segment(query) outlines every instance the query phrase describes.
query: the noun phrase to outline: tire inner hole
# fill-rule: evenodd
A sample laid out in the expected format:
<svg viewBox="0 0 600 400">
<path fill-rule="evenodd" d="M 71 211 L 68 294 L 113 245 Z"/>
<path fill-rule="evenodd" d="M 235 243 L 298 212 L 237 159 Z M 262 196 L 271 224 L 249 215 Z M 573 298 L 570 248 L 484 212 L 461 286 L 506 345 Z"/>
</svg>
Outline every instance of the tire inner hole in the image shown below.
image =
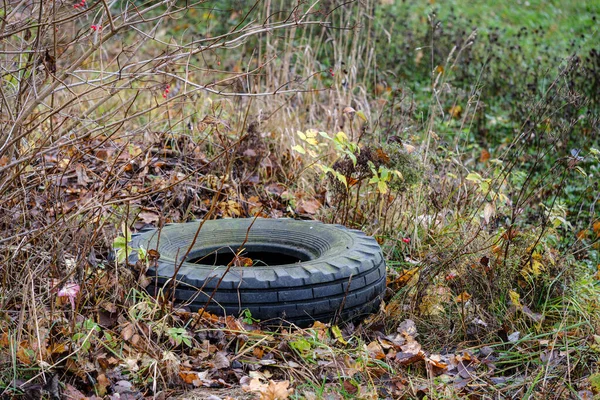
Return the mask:
<svg viewBox="0 0 600 400">
<path fill-rule="evenodd" d="M 190 263 L 205 265 L 224 266 L 230 265 L 247 267 L 252 266 L 273 266 L 294 264 L 314 259 L 315 256 L 305 249 L 285 247 L 278 247 L 266 245 L 255 245 L 247 244 L 235 262 L 235 251 L 238 247 L 232 247 L 213 249 L 208 249 L 191 252 L 186 261 Z"/>
</svg>

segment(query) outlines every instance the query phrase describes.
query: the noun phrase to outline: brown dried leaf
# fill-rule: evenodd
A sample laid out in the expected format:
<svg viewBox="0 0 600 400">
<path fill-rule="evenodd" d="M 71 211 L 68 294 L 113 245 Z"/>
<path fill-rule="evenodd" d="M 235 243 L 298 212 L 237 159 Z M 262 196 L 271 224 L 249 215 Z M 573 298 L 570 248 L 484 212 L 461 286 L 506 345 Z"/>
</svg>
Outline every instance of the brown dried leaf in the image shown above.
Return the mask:
<svg viewBox="0 0 600 400">
<path fill-rule="evenodd" d="M 276 196 L 281 196 L 284 191 L 286 190 L 286 188 L 283 184 L 279 183 L 272 183 L 270 184 L 265 186 L 264 188 L 268 193 L 278 195 Z"/>
<path fill-rule="evenodd" d="M 369 354 L 372 358 L 382 360 L 380 359 L 385 359 L 385 354 L 382 347 L 378 342 L 374 341 L 367 346 L 367 350 Z"/>
<path fill-rule="evenodd" d="M 343 383 L 344 390 L 349 394 L 352 395 L 357 393 L 358 389 L 350 380 L 344 380 Z"/>
<path fill-rule="evenodd" d="M 252 266 L 254 262 L 251 258 L 240 256 L 235 256 L 233 265 L 239 267 L 250 267 Z"/>
<path fill-rule="evenodd" d="M 484 219 L 487 225 L 488 223 L 489 225 L 490 220 L 495 214 L 495 210 L 494 206 L 490 203 L 489 202 L 485 204 L 484 209 Z"/>
<path fill-rule="evenodd" d="M 228 358 L 227 357 L 227 353 L 222 351 L 220 351 L 215 354 L 213 361 L 214 368 L 218 369 L 222 369 L 229 368 L 230 366 L 230 362 Z"/>
<path fill-rule="evenodd" d="M 81 392 L 71 385 L 67 383 L 65 387 L 62 391 L 62 398 L 76 400 L 80 400 L 88 398 Z"/>
<path fill-rule="evenodd" d="M 22 363 L 26 365 L 30 365 L 33 362 L 31 356 L 30 358 L 31 353 L 25 350 L 27 349 L 23 346 L 26 345 L 26 342 L 22 342 L 22 343 L 18 348 L 16 354 L 17 359 Z"/>
<path fill-rule="evenodd" d="M 297 206 L 296 208 L 296 212 L 300 214 L 307 214 L 314 215 L 320 209 L 321 205 L 321 204 L 318 200 L 314 199 L 312 200 L 303 200 L 299 201 Z"/>
<path fill-rule="evenodd" d="M 416 149 L 416 147 L 412 145 L 404 143 L 402 143 L 402 145 L 405 151 L 409 154 L 413 153 Z"/>
<path fill-rule="evenodd" d="M 479 160 L 480 162 L 484 163 L 489 160 L 491 156 L 488 150 L 484 149 L 482 149 Z"/>
<path fill-rule="evenodd" d="M 98 395 L 102 397 L 102 396 L 106 395 L 108 387 L 110 387 L 111 383 L 104 373 L 102 373 L 97 376 L 96 381 L 95 390 Z"/>
<path fill-rule="evenodd" d="M 78 163 L 75 167 L 76 174 L 77 180 L 77 184 L 81 186 L 85 186 L 89 183 L 94 181 L 88 177 L 86 171 L 86 167 L 82 164 Z"/>
<path fill-rule="evenodd" d="M 289 385 L 289 381 L 276 382 L 269 380 L 268 386 L 260 391 L 260 400 L 284 400 L 288 398 L 293 392 L 292 388 L 288 389 Z"/>
<path fill-rule="evenodd" d="M 407 335 L 413 337 L 417 336 L 417 330 L 415 322 L 410 319 L 407 319 L 400 323 L 397 329 L 397 332 L 402 333 L 400 334 Z"/>
<path fill-rule="evenodd" d="M 131 339 L 135 332 L 135 329 L 132 323 L 127 323 L 122 330 L 121 334 L 121 338 L 122 336 L 123 340 L 128 341 Z"/>
<path fill-rule="evenodd" d="M 153 224 L 158 223 L 159 219 L 159 217 L 158 213 L 150 211 L 141 211 L 138 215 L 138 219 L 143 222 L 147 224 Z"/>
<path fill-rule="evenodd" d="M 435 354 L 428 357 L 427 356 L 426 361 L 430 363 L 433 366 L 437 368 L 443 369 L 445 370 L 448 366 L 448 364 L 441 361 L 442 360 L 441 355 L 437 354 Z"/>
<path fill-rule="evenodd" d="M 254 392 L 261 391 L 262 389 L 267 387 L 267 385 L 262 383 L 259 378 L 251 378 L 247 376 L 244 376 L 240 381 L 241 386 L 243 391 L 248 392 Z"/>
<path fill-rule="evenodd" d="M 396 359 L 400 364 L 405 366 L 424 359 L 425 355 L 421 349 L 421 345 L 415 340 L 411 336 L 406 336 L 407 342 L 399 348 L 403 351 L 396 354 Z"/>
<path fill-rule="evenodd" d="M 179 371 L 179 376 L 185 384 L 193 384 L 196 379 L 197 381 L 198 377 L 198 373 L 194 371 Z"/>
<path fill-rule="evenodd" d="M 461 295 L 456 296 L 455 301 L 458 303 L 466 303 L 472 296 L 468 293 L 465 291 L 460 294 Z"/>
</svg>

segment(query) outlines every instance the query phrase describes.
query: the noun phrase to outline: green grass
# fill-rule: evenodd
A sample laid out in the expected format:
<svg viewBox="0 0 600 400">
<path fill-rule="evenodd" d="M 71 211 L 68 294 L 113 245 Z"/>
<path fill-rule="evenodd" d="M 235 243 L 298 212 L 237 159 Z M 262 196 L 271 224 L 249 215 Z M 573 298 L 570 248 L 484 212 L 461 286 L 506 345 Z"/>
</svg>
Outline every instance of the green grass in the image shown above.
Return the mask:
<svg viewBox="0 0 600 400">
<path fill-rule="evenodd" d="M 430 13 L 435 12 L 440 20 L 445 21 L 459 15 L 459 20 L 468 22 L 471 27 L 476 28 L 483 33 L 489 34 L 493 28 L 499 28 L 506 35 L 517 35 L 523 26 L 531 31 L 539 30 L 540 44 L 552 47 L 554 51 L 559 50 L 558 56 L 568 56 L 573 49 L 569 46 L 570 41 L 575 39 L 581 42 L 583 49 L 595 46 L 599 38 L 598 33 L 598 21 L 600 10 L 600 4 L 594 0 L 586 0 L 574 2 L 561 0 L 545 1 L 541 0 L 521 1 L 487 1 L 483 0 L 465 1 L 454 1 L 424 2 L 398 2 L 389 10 L 401 9 L 410 16 L 413 25 L 422 27 Z M 534 45 L 530 41 L 527 45 Z"/>
</svg>

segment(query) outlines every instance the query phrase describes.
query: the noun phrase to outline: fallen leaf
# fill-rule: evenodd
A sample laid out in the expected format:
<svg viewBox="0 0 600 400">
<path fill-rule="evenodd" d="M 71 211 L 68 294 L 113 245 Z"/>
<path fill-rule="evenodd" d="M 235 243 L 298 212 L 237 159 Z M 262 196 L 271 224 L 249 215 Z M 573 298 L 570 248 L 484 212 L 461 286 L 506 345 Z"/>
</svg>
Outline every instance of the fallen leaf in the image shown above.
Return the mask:
<svg viewBox="0 0 600 400">
<path fill-rule="evenodd" d="M 153 224 L 158 223 L 159 219 L 159 217 L 158 213 L 149 211 L 141 211 L 138 215 L 138 219 L 144 223 L 147 224 Z"/>
<path fill-rule="evenodd" d="M 349 380 L 344 380 L 342 385 L 346 393 L 353 395 L 358 391 L 358 388 Z"/>
<path fill-rule="evenodd" d="M 257 392 L 267 387 L 267 385 L 261 382 L 259 378 L 251 378 L 247 376 L 245 376 L 241 378 L 240 383 L 243 391 L 248 392 Z"/>
<path fill-rule="evenodd" d="M 343 337 L 342 333 L 340 329 L 337 325 L 335 325 L 331 327 L 331 331 L 338 342 L 344 345 L 347 345 L 348 343 Z"/>
<path fill-rule="evenodd" d="M 71 385 L 67 383 L 65 387 L 62 391 L 62 398 L 76 400 L 86 399 L 87 397 L 81 392 Z"/>
<path fill-rule="evenodd" d="M 318 200 L 314 199 L 312 200 L 302 200 L 298 202 L 298 204 L 296 208 L 296 212 L 300 214 L 307 214 L 314 215 L 321 208 L 321 204 Z"/>
<path fill-rule="evenodd" d="M 260 400 L 284 400 L 288 398 L 293 392 L 292 388 L 288 389 L 289 385 L 289 381 L 273 382 L 275 381 L 270 380 L 268 386 L 260 391 Z"/>
<path fill-rule="evenodd" d="M 409 336 L 407 336 L 407 343 L 401 346 L 401 352 L 397 353 L 396 359 L 401 365 L 405 366 L 424 359 L 426 355 L 421 350 L 421 345 L 415 340 Z"/>
<path fill-rule="evenodd" d="M 456 296 L 455 301 L 458 303 L 465 303 L 472 297 L 468 292 L 464 291 L 460 294 L 461 295 Z"/>
<path fill-rule="evenodd" d="M 426 358 L 426 361 L 436 368 L 444 369 L 445 370 L 448 366 L 448 364 L 441 361 L 442 360 L 441 355 L 437 354 L 433 355 L 430 355 L 432 356 Z"/>
<path fill-rule="evenodd" d="M 388 154 L 382 149 L 381 148 L 377 148 L 376 151 L 376 155 L 377 159 L 387 165 L 390 163 L 390 158 Z"/>
<path fill-rule="evenodd" d="M 135 332 L 135 329 L 132 323 L 127 323 L 123 329 L 122 328 L 121 337 L 124 339 L 122 340 L 128 341 L 131 339 Z"/>
<path fill-rule="evenodd" d="M 417 330 L 416 325 L 414 321 L 410 319 L 408 319 L 401 322 L 397 328 L 397 332 L 401 333 L 401 334 L 413 337 L 413 338 L 417 336 Z"/>
<path fill-rule="evenodd" d="M 105 374 L 102 373 L 97 376 L 96 381 L 95 390 L 98 395 L 102 397 L 106 395 L 107 391 L 108 388 L 111 384 L 110 380 L 107 378 Z"/>
<path fill-rule="evenodd" d="M 213 361 L 214 368 L 218 369 L 222 369 L 229 368 L 230 364 L 230 362 L 228 358 L 227 357 L 227 353 L 222 351 L 220 351 L 215 354 Z"/>
<path fill-rule="evenodd" d="M 508 341 L 511 342 L 515 342 L 519 340 L 520 336 L 520 332 L 518 331 L 516 331 L 509 335 L 508 336 Z"/>
<path fill-rule="evenodd" d="M 196 379 L 197 381 L 198 377 L 198 373 L 194 371 L 179 371 L 179 376 L 185 384 L 193 384 Z"/>
<path fill-rule="evenodd" d="M 519 309 L 521 308 L 520 297 L 520 295 L 514 291 L 510 290 L 512 291 L 509 291 L 509 297 L 512 305 L 513 305 Z"/>
<path fill-rule="evenodd" d="M 385 359 L 385 354 L 382 347 L 378 342 L 374 341 L 367 346 L 367 351 L 372 358 L 380 360 Z"/>
</svg>

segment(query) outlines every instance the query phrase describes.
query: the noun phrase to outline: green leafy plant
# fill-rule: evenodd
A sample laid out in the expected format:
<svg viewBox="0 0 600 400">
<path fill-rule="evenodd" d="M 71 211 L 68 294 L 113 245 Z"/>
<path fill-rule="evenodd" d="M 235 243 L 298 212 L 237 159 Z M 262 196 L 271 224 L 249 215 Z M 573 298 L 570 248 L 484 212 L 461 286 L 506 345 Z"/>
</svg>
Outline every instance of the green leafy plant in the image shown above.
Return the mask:
<svg viewBox="0 0 600 400">
<path fill-rule="evenodd" d="M 122 235 L 115 238 L 113 242 L 113 248 L 115 252 L 116 256 L 117 262 L 122 263 L 126 260 L 127 256 L 132 253 L 134 249 L 128 244 L 131 240 L 131 231 L 125 223 L 122 226 Z"/>
<path fill-rule="evenodd" d="M 72 341 L 78 344 L 82 353 L 86 353 L 90 350 L 92 343 L 92 339 L 95 339 L 95 334 L 101 332 L 101 329 L 97 323 L 90 319 L 87 319 L 81 323 L 76 324 L 76 329 L 81 330 L 72 335 Z"/>
<path fill-rule="evenodd" d="M 260 322 L 260 320 L 255 318 L 254 319 L 251 312 L 249 309 L 245 309 L 242 314 L 242 321 L 248 324 L 252 324 L 256 322 Z"/>
<path fill-rule="evenodd" d="M 188 347 L 192 347 L 192 337 L 189 333 L 185 328 L 172 327 L 167 329 L 166 333 L 174 345 L 179 346 L 183 343 Z"/>
</svg>

